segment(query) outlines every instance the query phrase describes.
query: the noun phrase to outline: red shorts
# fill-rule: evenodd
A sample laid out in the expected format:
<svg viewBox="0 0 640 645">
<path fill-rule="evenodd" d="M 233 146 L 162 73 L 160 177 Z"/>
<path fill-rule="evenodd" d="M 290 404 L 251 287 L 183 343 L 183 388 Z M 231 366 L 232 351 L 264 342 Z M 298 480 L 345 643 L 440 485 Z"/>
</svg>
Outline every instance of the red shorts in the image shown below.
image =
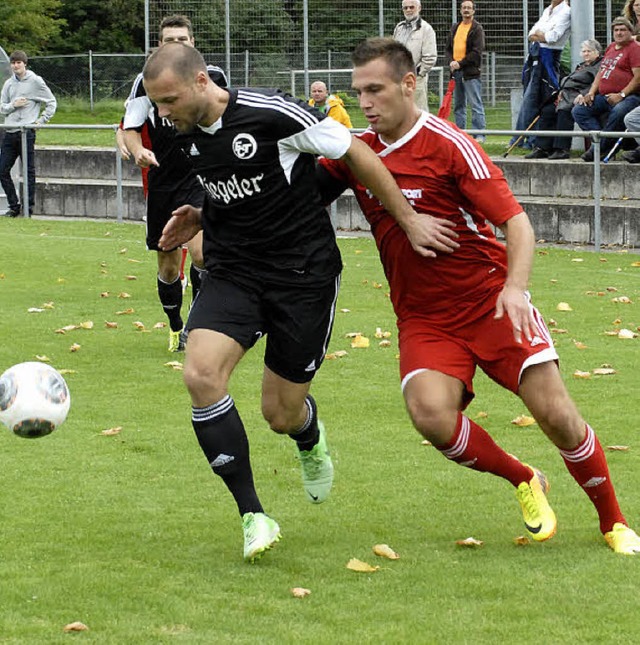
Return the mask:
<svg viewBox="0 0 640 645">
<path fill-rule="evenodd" d="M 474 321 L 464 325 L 458 325 L 453 329 L 445 324 L 436 325 L 421 318 L 409 318 L 399 323 L 400 369 L 403 389 L 412 376 L 427 369 L 437 371 L 458 378 L 465 386 L 465 406 L 473 399 L 473 377 L 477 365 L 496 382 L 512 392 L 517 393 L 523 370 L 529 366 L 559 359 L 548 329 L 538 310 L 530 304 L 533 316 L 541 332 L 530 341 L 524 339 L 522 343 L 517 343 L 514 338 L 512 323 L 506 314 L 500 319 L 494 320 L 495 303 L 481 317 L 467 317 Z"/>
</svg>

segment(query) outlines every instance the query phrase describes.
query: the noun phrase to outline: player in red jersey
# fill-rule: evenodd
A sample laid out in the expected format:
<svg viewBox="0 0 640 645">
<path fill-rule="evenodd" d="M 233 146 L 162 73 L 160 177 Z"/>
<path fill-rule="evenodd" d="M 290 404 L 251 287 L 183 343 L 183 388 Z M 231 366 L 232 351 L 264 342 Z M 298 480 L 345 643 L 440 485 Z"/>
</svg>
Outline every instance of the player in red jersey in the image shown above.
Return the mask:
<svg viewBox="0 0 640 645">
<path fill-rule="evenodd" d="M 473 397 L 473 376 L 477 365 L 499 384 L 517 394 L 558 449 L 568 469 L 595 506 L 606 542 L 616 553 L 640 554 L 640 537 L 629 528 L 618 504 L 603 450 L 592 428 L 583 420 L 560 377 L 555 349 L 540 313 L 532 306 L 527 289 L 536 239 L 527 216 L 511 192 L 501 172 L 475 142 L 450 123 L 417 109 L 414 104 L 415 76 L 409 51 L 392 39 L 373 38 L 361 43 L 353 53 L 353 84 L 370 127 L 360 136 L 381 158 L 416 211 L 424 215 L 399 221 L 393 218 L 357 180 L 341 160 L 322 159 L 318 174 L 328 201 L 350 185 L 370 223 L 390 287 L 393 306 L 398 320 L 402 388 L 409 414 L 417 430 L 450 460 L 478 471 L 494 473 L 510 482 L 516 489 L 527 530 L 535 541 L 545 541 L 556 533 L 556 517 L 546 498 L 548 483 L 543 474 L 502 450 L 485 430 L 461 412 Z M 506 247 L 496 239 L 491 224 L 501 230 L 507 241 Z"/>
</svg>

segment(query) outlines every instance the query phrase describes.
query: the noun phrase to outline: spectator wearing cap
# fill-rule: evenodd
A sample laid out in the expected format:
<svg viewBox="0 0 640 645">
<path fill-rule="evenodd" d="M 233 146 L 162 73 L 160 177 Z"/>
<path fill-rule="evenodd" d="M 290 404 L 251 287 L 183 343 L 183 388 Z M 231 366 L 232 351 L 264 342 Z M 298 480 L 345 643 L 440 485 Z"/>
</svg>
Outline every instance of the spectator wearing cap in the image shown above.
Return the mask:
<svg viewBox="0 0 640 645">
<path fill-rule="evenodd" d="M 33 213 L 35 198 L 35 168 L 34 155 L 36 135 L 35 129 L 31 128 L 26 130 L 26 152 L 22 147 L 22 137 L 20 128 L 24 126 L 45 124 L 54 116 L 57 106 L 56 99 L 43 79 L 27 68 L 28 58 L 24 51 L 18 50 L 10 53 L 11 77 L 4 83 L 0 96 L 0 113 L 5 116 L 5 125 L 10 126 L 6 129 L 0 150 L 0 182 L 7 198 L 9 209 L 5 215 L 16 218 L 21 212 L 21 205 L 11 175 L 11 171 L 17 159 L 26 153 L 27 163 L 27 182 L 29 198 L 29 214 Z"/>
<path fill-rule="evenodd" d="M 573 118 L 583 131 L 593 131 L 622 132 L 625 128 L 624 117 L 640 104 L 640 44 L 633 38 L 634 28 L 627 19 L 621 16 L 612 21 L 613 42 L 607 47 L 599 70 L 588 92 L 582 96 L 578 96 L 576 104 L 572 111 Z M 603 138 L 600 153 L 603 159 L 609 152 L 615 143 L 614 138 Z M 582 159 L 589 162 L 594 160 L 593 146 L 582 155 Z"/>
</svg>

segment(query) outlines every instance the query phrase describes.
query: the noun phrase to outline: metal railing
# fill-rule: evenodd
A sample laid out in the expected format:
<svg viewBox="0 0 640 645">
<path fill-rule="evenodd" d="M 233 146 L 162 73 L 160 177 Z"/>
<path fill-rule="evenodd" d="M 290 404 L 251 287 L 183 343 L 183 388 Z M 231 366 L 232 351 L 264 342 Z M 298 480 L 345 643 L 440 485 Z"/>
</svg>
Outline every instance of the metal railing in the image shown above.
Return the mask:
<svg viewBox="0 0 640 645">
<path fill-rule="evenodd" d="M 639 137 L 640 133 L 624 132 L 584 131 L 576 130 L 572 131 L 524 130 L 475 130 L 471 129 L 466 131 L 469 135 L 500 136 L 523 136 L 565 137 L 591 139 L 594 155 L 592 186 L 593 204 L 594 246 L 596 251 L 601 250 L 602 240 L 601 202 L 602 198 L 601 175 L 601 164 L 600 155 L 602 139 L 634 139 Z M 54 124 L 41 126 L 30 125 L 20 127 L 22 148 L 26 150 L 26 134 L 28 130 L 33 129 L 112 130 L 115 134 L 119 124 L 103 125 Z M 122 223 L 124 216 L 123 191 L 123 169 L 122 158 L 118 149 L 114 146 L 116 177 L 116 195 L 117 221 Z M 28 181 L 22 181 L 22 204 L 29 204 Z M 21 155 L 21 171 L 23 179 L 28 177 L 27 156 Z M 16 130 L 15 126 L 0 124 L 0 130 Z M 354 133 L 363 132 L 363 129 L 353 129 Z"/>
</svg>

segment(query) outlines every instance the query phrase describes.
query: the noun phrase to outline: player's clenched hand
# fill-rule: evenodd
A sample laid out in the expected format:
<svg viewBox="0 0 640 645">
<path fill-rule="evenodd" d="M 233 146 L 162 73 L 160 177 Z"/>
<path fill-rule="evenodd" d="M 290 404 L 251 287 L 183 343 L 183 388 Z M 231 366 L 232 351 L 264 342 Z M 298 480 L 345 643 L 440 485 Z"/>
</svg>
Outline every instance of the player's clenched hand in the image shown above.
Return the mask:
<svg viewBox="0 0 640 645">
<path fill-rule="evenodd" d="M 159 243 L 160 249 L 167 251 L 175 248 L 187 242 L 195 236 L 201 228 L 201 221 L 202 209 L 194 207 L 190 205 L 183 205 L 172 212 L 172 216 L 164 228 Z"/>
<path fill-rule="evenodd" d="M 496 304 L 496 312 L 493 318 L 500 319 L 506 313 L 512 323 L 515 341 L 521 344 L 523 335 L 530 342 L 539 331 L 537 325 L 533 317 L 532 310 L 530 306 L 529 299 L 524 291 L 513 286 L 505 285 L 498 297 Z"/>
<path fill-rule="evenodd" d="M 450 221 L 434 217 L 425 213 L 416 213 L 414 217 L 406 221 L 403 227 L 414 250 L 419 254 L 425 257 L 436 257 L 438 252 L 451 253 L 460 246 L 456 241 L 458 234 L 453 231 L 454 223 Z"/>
<path fill-rule="evenodd" d="M 142 168 L 146 168 L 152 166 L 159 166 L 158 162 L 153 151 L 143 147 L 138 150 L 135 155 L 135 164 Z"/>
</svg>

